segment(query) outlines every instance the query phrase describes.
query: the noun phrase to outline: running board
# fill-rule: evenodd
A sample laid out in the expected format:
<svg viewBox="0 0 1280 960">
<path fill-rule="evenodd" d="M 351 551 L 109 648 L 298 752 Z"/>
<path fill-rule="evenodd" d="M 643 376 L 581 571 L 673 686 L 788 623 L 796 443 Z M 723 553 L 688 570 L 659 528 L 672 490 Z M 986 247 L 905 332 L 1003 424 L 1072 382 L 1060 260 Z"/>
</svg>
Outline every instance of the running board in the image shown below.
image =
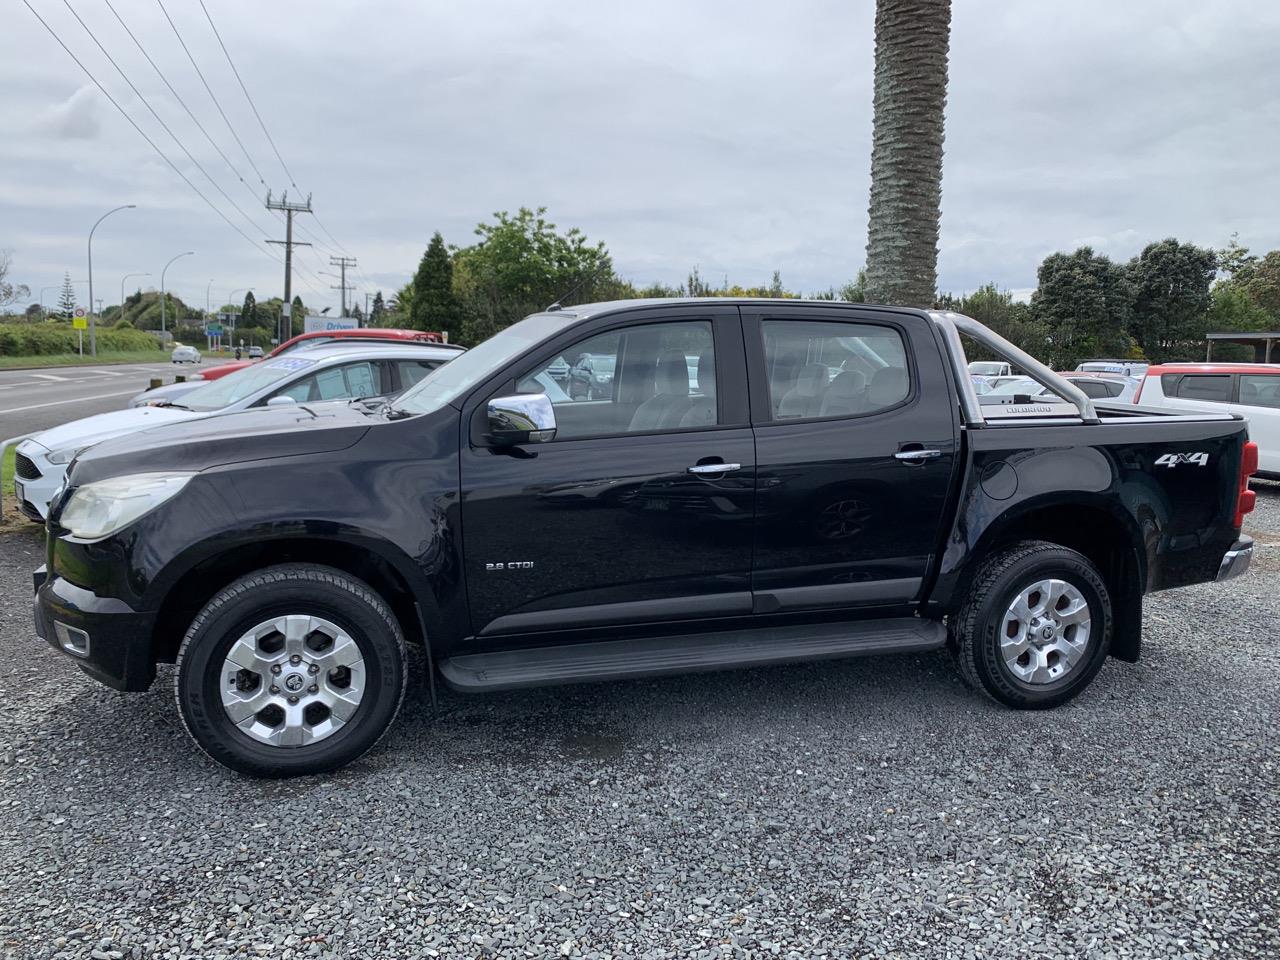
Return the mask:
<svg viewBox="0 0 1280 960">
<path fill-rule="evenodd" d="M 886 619 L 764 628 L 611 641 L 589 642 L 456 656 L 439 661 L 440 671 L 447 684 L 458 691 L 475 692 L 657 676 L 879 654 L 928 651 L 944 646 L 947 628 L 938 621 L 915 618 Z"/>
</svg>

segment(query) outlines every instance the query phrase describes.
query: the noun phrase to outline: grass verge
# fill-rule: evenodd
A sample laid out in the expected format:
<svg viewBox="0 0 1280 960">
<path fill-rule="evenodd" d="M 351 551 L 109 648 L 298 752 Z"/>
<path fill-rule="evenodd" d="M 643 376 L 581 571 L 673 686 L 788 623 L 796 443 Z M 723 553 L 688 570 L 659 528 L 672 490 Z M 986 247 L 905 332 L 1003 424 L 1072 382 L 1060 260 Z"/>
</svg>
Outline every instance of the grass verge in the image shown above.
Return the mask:
<svg viewBox="0 0 1280 960">
<path fill-rule="evenodd" d="M 97 357 L 91 357 L 86 354 L 83 358 L 76 354 L 65 354 L 26 356 L 0 356 L 0 369 L 13 368 L 35 368 L 61 366 L 98 365 L 121 363 L 160 362 L 167 360 L 169 355 L 165 351 L 155 350 L 146 351 L 100 351 Z"/>
</svg>

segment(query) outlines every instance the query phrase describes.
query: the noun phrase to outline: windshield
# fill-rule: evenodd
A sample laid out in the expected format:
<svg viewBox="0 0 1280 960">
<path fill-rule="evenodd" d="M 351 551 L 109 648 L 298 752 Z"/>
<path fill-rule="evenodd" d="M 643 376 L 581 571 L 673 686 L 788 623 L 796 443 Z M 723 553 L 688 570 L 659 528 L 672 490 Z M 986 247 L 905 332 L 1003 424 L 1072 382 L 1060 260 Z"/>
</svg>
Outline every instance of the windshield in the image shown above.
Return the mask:
<svg viewBox="0 0 1280 960">
<path fill-rule="evenodd" d="M 1045 389 L 1036 381 L 1028 377 L 1020 377 L 1015 379 L 1002 382 L 992 388 L 987 395 L 1038 395 Z"/>
<path fill-rule="evenodd" d="M 221 409 L 257 393 L 272 384 L 290 377 L 299 371 L 313 365 L 315 361 L 299 357 L 288 357 L 277 359 L 270 359 L 226 375 L 183 396 L 181 404 L 195 411 L 211 411 Z"/>
<path fill-rule="evenodd" d="M 969 363 L 968 368 L 970 374 L 986 376 L 996 376 L 1002 374 L 1008 366 L 1003 362 L 992 362 L 976 361 Z"/>
<path fill-rule="evenodd" d="M 572 315 L 535 314 L 512 325 L 446 363 L 401 396 L 395 403 L 395 409 L 404 414 L 413 415 L 431 412 L 451 403 L 498 369 L 564 327 Z"/>
</svg>

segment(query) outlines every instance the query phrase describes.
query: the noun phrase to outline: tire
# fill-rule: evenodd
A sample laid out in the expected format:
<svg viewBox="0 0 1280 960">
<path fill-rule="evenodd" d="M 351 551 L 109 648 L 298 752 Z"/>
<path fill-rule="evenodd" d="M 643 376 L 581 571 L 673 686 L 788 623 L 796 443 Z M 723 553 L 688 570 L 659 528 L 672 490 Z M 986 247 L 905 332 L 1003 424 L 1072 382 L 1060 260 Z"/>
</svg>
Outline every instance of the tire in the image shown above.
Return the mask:
<svg viewBox="0 0 1280 960">
<path fill-rule="evenodd" d="M 214 760 L 234 770 L 259 777 L 280 778 L 328 772 L 356 760 L 380 741 L 400 709 L 407 687 L 406 642 L 398 623 L 385 601 L 365 583 L 339 570 L 312 564 L 285 564 L 264 569 L 240 578 L 214 596 L 195 618 L 182 641 L 176 660 L 175 697 L 184 726 L 200 748 Z"/>
<path fill-rule="evenodd" d="M 1044 541 L 1025 541 L 1001 549 L 981 563 L 972 580 L 963 604 L 949 619 L 949 643 L 963 678 L 971 687 L 1008 706 L 1019 709 L 1048 709 L 1069 701 L 1083 691 L 1098 673 L 1108 654 L 1113 632 L 1112 603 L 1104 580 L 1091 561 L 1078 552 Z M 1081 600 L 1087 605 L 1087 622 L 1081 612 Z M 1012 605 L 1021 596 L 1024 602 L 1016 611 Z"/>
</svg>

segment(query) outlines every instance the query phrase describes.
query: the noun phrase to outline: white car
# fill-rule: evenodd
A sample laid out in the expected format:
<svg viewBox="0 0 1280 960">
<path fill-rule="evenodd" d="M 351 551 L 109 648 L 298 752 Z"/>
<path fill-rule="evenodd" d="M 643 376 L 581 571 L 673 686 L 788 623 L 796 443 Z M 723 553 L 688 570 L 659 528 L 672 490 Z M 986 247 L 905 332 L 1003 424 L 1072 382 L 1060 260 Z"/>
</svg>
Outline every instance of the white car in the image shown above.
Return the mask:
<svg viewBox="0 0 1280 960">
<path fill-rule="evenodd" d="M 81 451 L 101 441 L 157 426 L 229 414 L 269 406 L 393 396 L 416 384 L 438 366 L 460 355 L 457 349 L 412 344 L 404 347 L 377 346 L 354 350 L 350 345 L 317 348 L 263 361 L 206 384 L 167 404 L 137 407 L 79 419 L 41 433 L 18 444 L 15 474 L 17 497 L 21 511 L 32 520 L 44 522 L 48 506 L 62 484 L 69 464 Z"/>
<path fill-rule="evenodd" d="M 1234 363 L 1168 363 L 1148 368 L 1135 400 L 1138 405 L 1183 410 L 1239 414 L 1248 421 L 1249 439 L 1258 443 L 1259 467 L 1256 476 L 1267 479 L 1280 479 L 1280 364 Z"/>
<path fill-rule="evenodd" d="M 198 350 L 194 346 L 186 345 L 177 345 L 174 349 L 171 355 L 171 362 L 176 363 L 188 363 L 199 364 L 201 360 L 201 356 Z"/>
</svg>

